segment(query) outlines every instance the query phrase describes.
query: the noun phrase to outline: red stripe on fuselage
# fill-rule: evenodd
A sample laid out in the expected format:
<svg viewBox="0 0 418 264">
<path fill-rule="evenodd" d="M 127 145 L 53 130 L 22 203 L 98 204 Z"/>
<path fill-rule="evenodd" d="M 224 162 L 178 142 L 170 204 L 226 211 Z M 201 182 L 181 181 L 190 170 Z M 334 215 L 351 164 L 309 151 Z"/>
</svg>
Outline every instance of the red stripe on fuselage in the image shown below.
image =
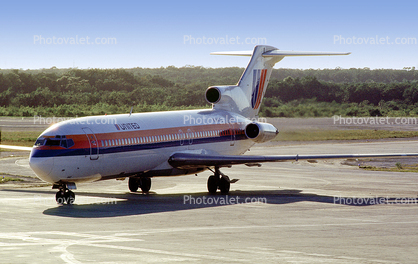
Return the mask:
<svg viewBox="0 0 418 264">
<path fill-rule="evenodd" d="M 237 135 L 244 134 L 244 130 L 239 128 L 239 124 L 229 124 L 215 124 L 195 126 L 179 127 L 129 131 L 119 131 L 104 133 L 95 133 L 97 140 L 98 147 L 110 147 L 128 145 L 133 145 L 153 143 L 175 141 L 224 136 L 228 136 L 233 134 Z M 66 135 L 66 139 L 73 139 L 75 144 L 70 149 L 90 148 L 90 144 L 85 134 L 78 134 L 76 135 Z M 45 150 L 54 150 L 63 149 L 63 147 L 57 146 L 40 146 L 36 149 Z M 203 134 L 206 132 L 212 132 L 214 133 Z"/>
</svg>

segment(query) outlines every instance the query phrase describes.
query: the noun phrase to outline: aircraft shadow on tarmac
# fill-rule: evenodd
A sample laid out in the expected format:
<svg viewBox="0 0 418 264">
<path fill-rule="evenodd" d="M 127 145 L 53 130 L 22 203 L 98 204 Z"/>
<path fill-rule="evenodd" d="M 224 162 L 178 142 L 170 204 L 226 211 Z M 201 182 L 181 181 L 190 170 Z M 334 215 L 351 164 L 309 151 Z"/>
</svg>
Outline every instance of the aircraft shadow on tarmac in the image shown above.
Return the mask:
<svg viewBox="0 0 418 264">
<path fill-rule="evenodd" d="M 138 215 L 198 209 L 225 206 L 231 206 L 239 204 L 244 204 L 256 206 L 266 204 L 284 204 L 302 202 L 315 202 L 333 204 L 336 206 L 369 206 L 393 201 L 397 198 L 377 197 L 364 198 L 356 201 L 349 197 L 337 197 L 320 195 L 309 193 L 302 193 L 302 190 L 268 190 L 246 191 L 236 190 L 230 192 L 228 195 L 222 194 L 209 195 L 207 192 L 197 193 L 165 194 L 156 194 L 152 192 L 148 194 L 136 193 L 123 193 L 119 194 L 78 192 L 76 196 L 80 199 L 87 198 L 103 198 L 103 202 L 76 205 L 77 199 L 75 205 L 62 205 L 46 209 L 43 213 L 47 215 L 76 218 L 99 218 Z M 12 190 L 17 191 L 37 193 L 45 193 L 52 194 L 48 191 L 32 190 Z M 344 201 L 343 205 L 340 201 Z"/>
<path fill-rule="evenodd" d="M 327 196 L 308 193 L 302 193 L 302 190 L 268 190 L 246 191 L 237 190 L 231 191 L 228 195 L 220 194 L 211 195 L 206 192 L 198 193 L 170 194 L 156 194 L 152 192 L 148 194 L 139 193 L 124 193 L 118 194 L 82 192 L 77 193 L 77 198 L 89 197 L 104 198 L 102 202 L 86 204 L 77 204 L 77 199 L 74 205 L 60 205 L 47 209 L 43 213 L 47 215 L 76 218 L 99 218 L 138 215 L 178 211 L 244 204 L 251 205 L 276 204 L 285 204 L 301 202 L 315 202 L 333 204 L 336 206 L 369 206 L 390 203 L 398 198 L 380 197 L 366 197 L 362 198 L 342 197 Z M 50 191 L 32 190 L 14 190 L 7 190 L 7 191 L 22 192 L 27 192 L 35 195 L 46 194 L 54 194 Z"/>
</svg>

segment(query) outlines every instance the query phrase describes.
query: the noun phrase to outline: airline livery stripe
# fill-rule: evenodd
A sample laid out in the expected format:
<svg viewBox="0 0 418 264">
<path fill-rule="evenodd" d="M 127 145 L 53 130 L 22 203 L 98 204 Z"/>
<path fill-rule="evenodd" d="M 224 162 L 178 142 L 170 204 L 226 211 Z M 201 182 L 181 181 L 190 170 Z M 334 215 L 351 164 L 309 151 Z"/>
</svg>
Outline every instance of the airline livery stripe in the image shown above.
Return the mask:
<svg viewBox="0 0 418 264">
<path fill-rule="evenodd" d="M 231 141 L 231 135 L 227 135 L 219 137 L 200 138 L 192 139 L 185 139 L 172 141 L 147 143 L 115 146 L 104 147 L 100 145 L 98 155 L 103 154 L 110 154 L 115 153 L 136 151 L 145 150 L 164 148 L 171 147 L 177 147 L 183 145 L 185 146 L 190 145 L 190 146 L 202 144 L 206 144 L 220 142 L 226 142 Z M 72 148 L 68 149 L 56 148 L 51 149 L 39 148 L 34 148 L 32 151 L 32 157 L 44 157 L 67 156 L 87 156 L 91 154 L 89 146 L 88 148 L 82 147 L 84 148 Z M 247 140 L 247 138 L 244 134 L 240 134 L 235 136 L 235 140 Z M 83 146 L 88 145 L 88 141 L 85 141 L 83 145 Z"/>
<path fill-rule="evenodd" d="M 258 95 L 258 91 L 260 75 L 260 70 L 255 69 L 253 72 L 253 83 L 252 90 L 251 105 L 254 109 L 255 108 L 256 102 Z"/>
<path fill-rule="evenodd" d="M 258 109 L 261 103 L 261 101 L 263 93 L 267 70 L 265 69 L 264 68 L 261 72 L 260 85 L 259 83 L 258 92 L 257 100 L 256 102 L 255 109 Z"/>
</svg>

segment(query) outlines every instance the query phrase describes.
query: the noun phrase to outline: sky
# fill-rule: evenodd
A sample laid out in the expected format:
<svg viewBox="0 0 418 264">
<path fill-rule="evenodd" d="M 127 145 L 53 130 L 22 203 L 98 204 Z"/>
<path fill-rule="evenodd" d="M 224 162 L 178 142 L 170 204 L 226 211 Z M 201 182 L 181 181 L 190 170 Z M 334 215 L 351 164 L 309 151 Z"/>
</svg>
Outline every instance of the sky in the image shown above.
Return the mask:
<svg viewBox="0 0 418 264">
<path fill-rule="evenodd" d="M 348 56 L 316 57 L 295 57 L 282 59 L 274 68 L 318 69 L 342 67 L 341 68 L 401 69 L 405 67 L 418 67 L 418 1 L 412 1 L 257 1 L 121 1 L 0 1 L 0 69 L 82 68 L 155 68 L 171 66 L 182 67 L 189 65 L 215 68 L 236 66 L 246 67 L 249 57 L 213 56 L 209 52 L 251 50 L 258 44 L 270 45 L 282 50 L 309 51 L 330 51 L 353 52 Z"/>
</svg>

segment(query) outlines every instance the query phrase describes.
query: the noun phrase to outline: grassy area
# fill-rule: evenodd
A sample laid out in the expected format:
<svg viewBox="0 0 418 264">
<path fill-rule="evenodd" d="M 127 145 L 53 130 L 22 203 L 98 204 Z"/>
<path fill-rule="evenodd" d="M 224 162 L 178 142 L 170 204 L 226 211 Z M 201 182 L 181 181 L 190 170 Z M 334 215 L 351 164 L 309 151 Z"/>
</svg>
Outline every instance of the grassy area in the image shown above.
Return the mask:
<svg viewBox="0 0 418 264">
<path fill-rule="evenodd" d="M 40 132 L 36 131 L 13 131 L 15 132 L 2 131 L 1 134 L 1 144 L 7 145 L 26 146 L 31 147 L 39 136 Z"/>
<path fill-rule="evenodd" d="M 396 167 L 388 168 L 379 167 L 369 166 L 361 166 L 360 168 L 364 169 L 365 170 L 376 171 L 380 171 L 399 172 L 414 172 L 418 173 L 418 164 L 410 165 L 403 165 L 397 162 Z"/>
<path fill-rule="evenodd" d="M 11 177 L 3 175 L 0 175 L 1 181 L 0 179 L 0 184 L 12 181 L 23 181 L 22 179 L 16 178 Z"/>
<path fill-rule="evenodd" d="M 278 136 L 273 141 L 314 141 L 337 140 L 348 140 L 371 139 L 396 138 L 405 138 L 418 137 L 418 131 L 397 131 L 375 130 L 299 130 L 295 131 L 284 131 L 280 132 Z"/>
</svg>

